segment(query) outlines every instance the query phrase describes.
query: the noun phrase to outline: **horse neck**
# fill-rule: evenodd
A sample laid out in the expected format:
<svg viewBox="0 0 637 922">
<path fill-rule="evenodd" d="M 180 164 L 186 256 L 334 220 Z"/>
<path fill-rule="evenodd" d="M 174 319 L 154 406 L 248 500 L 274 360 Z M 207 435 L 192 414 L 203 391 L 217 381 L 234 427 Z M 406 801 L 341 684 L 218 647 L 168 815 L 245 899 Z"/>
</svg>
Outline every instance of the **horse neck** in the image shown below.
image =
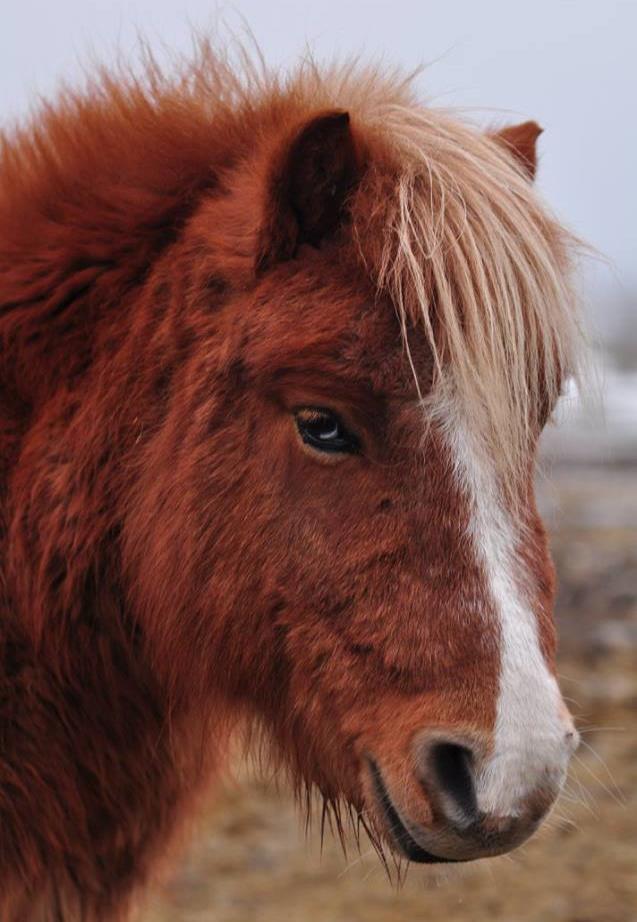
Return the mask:
<svg viewBox="0 0 637 922">
<path fill-rule="evenodd" d="M 11 394 L 14 402 L 37 406 L 45 402 L 61 386 L 70 386 L 87 371 L 94 357 L 96 342 L 117 315 L 130 309 L 147 276 L 148 271 L 168 241 L 168 231 L 160 238 L 150 235 L 123 259 L 118 259 L 118 245 L 114 236 L 103 244 L 101 258 L 80 257 L 69 259 L 66 254 L 88 247 L 82 228 L 63 228 L 64 246 L 59 248 L 50 248 L 44 240 L 39 251 L 23 249 L 19 254 L 7 254 L 6 239 L 0 238 L 0 376 L 5 394 Z M 40 274 L 33 277 L 33 262 L 45 265 Z"/>
<path fill-rule="evenodd" d="M 233 153 L 220 148 L 222 133 L 193 103 L 192 113 L 178 123 L 162 107 L 136 115 L 134 100 L 125 105 L 120 99 L 118 105 L 93 102 L 90 109 L 52 112 L 41 118 L 41 124 L 7 142 L 0 157 L 0 388 L 28 403 L 44 401 L 59 385 L 80 375 L 91 361 L 96 333 L 112 313 L 125 310 L 157 259 L 177 236 L 205 190 L 216 185 L 217 166 L 228 162 Z"/>
<path fill-rule="evenodd" d="M 0 680 L 21 704 L 6 722 L 0 714 L 0 736 L 4 740 L 0 785 L 22 774 L 31 780 L 14 799 L 10 821 L 0 829 L 0 852 L 12 858 L 0 871 L 0 918 L 4 918 L 12 880 L 28 881 L 29 905 L 53 884 L 72 905 L 78 894 L 108 894 L 115 901 L 125 901 L 185 814 L 188 799 L 212 769 L 223 740 L 202 726 L 201 714 L 173 699 L 156 676 L 142 630 L 129 608 L 123 581 L 118 525 L 123 503 L 123 478 L 144 410 L 150 415 L 160 401 L 143 400 L 158 383 L 153 355 L 157 347 L 180 349 L 178 271 L 166 282 L 164 267 L 178 259 L 179 243 L 171 248 L 168 236 L 142 234 L 136 247 L 119 263 L 116 240 L 107 234 L 101 258 L 82 263 L 61 260 L 62 248 L 47 248 L 34 227 L 34 250 L 16 249 L 6 234 L 0 238 L 2 276 L 0 302 Z M 64 229 L 69 248 L 80 244 L 77 229 Z M 30 267 L 39 260 L 46 268 L 29 278 Z M 99 819 L 99 846 L 95 844 L 94 823 Z M 38 728 L 38 748 L 32 745 L 34 728 Z M 59 780 L 78 779 L 76 788 Z M 76 869 L 71 880 L 65 867 Z"/>
<path fill-rule="evenodd" d="M 112 167 L 113 148 L 102 156 L 88 135 L 54 165 L 52 156 L 38 157 L 24 140 L 13 151 L 14 162 L 24 153 L 24 171 L 13 173 L 10 162 L 0 159 L 0 552 L 0 572 L 13 563 L 17 579 L 24 573 L 23 586 L 16 589 L 27 616 L 29 594 L 40 590 L 27 582 L 49 567 L 49 583 L 61 580 L 47 554 L 61 561 L 71 558 L 61 543 L 70 530 L 55 510 L 74 498 L 82 513 L 69 541 L 86 549 L 87 571 L 95 568 L 93 549 L 114 543 L 104 538 L 114 522 L 97 523 L 90 510 L 105 507 L 97 493 L 114 494 L 112 481 L 101 486 L 94 472 L 105 468 L 104 451 L 113 452 L 111 467 L 102 477 L 113 479 L 118 467 L 117 451 L 126 438 L 124 418 L 133 399 L 129 379 L 139 367 L 140 345 L 148 352 L 153 325 L 161 321 L 159 310 L 153 316 L 143 295 L 163 255 L 169 250 L 185 218 L 184 200 L 191 209 L 195 170 L 179 174 L 177 161 L 171 162 L 181 182 L 163 186 L 151 157 L 146 174 L 140 170 L 140 154 L 124 135 L 117 143 L 119 153 L 116 175 Z M 45 621 L 47 603 L 59 604 L 61 590 L 40 598 L 33 611 Z M 55 483 L 66 496 L 50 496 Z M 81 132 L 81 125 L 68 125 L 70 134 Z M 119 368 L 119 377 L 110 376 L 111 365 Z M 77 606 L 82 576 L 78 571 Z M 169 298 L 160 298 L 164 309 Z"/>
</svg>

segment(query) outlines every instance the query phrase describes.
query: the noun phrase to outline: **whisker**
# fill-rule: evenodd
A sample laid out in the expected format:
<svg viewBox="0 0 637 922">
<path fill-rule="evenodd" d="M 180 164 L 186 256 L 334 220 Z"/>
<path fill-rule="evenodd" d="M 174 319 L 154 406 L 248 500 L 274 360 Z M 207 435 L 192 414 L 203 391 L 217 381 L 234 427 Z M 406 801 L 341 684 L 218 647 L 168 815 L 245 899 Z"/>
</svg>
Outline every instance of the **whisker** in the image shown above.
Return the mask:
<svg viewBox="0 0 637 922">
<path fill-rule="evenodd" d="M 372 845 L 368 850 L 362 852 L 355 858 L 347 863 L 343 870 L 337 875 L 337 879 L 341 879 L 346 874 L 357 865 L 363 863 L 366 858 L 375 854 L 375 850 Z M 373 870 L 372 868 L 369 873 Z"/>
<path fill-rule="evenodd" d="M 583 759 L 575 753 L 574 758 L 583 770 L 587 772 L 598 786 L 616 803 L 621 806 L 626 806 L 618 796 L 617 793 L 610 788 L 603 781 Z"/>
<path fill-rule="evenodd" d="M 585 784 L 578 774 L 573 777 L 573 779 L 576 784 L 582 798 L 582 803 L 586 805 L 596 817 L 598 815 L 593 810 L 596 804 L 596 800 L 595 793 L 588 787 Z"/>
<path fill-rule="evenodd" d="M 618 803 L 625 806 L 627 802 L 627 799 L 617 783 L 614 776 L 607 763 L 595 749 L 586 741 L 582 739 L 581 743 L 598 761 L 606 773 L 616 793 Z M 593 774 L 589 766 L 587 766 L 588 770 Z"/>
<path fill-rule="evenodd" d="M 601 726 L 592 726 L 581 728 L 578 727 L 578 732 L 580 736 L 588 733 L 613 732 L 626 732 L 628 728 L 624 727 L 616 727 L 599 725 Z"/>
</svg>

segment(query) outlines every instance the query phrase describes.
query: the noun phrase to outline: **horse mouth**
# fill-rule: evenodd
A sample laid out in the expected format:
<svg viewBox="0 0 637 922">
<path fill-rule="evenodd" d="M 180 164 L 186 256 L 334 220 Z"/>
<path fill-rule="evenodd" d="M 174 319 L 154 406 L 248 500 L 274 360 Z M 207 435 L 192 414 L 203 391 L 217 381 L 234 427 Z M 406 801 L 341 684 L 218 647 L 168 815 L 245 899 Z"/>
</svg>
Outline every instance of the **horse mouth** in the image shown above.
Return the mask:
<svg viewBox="0 0 637 922">
<path fill-rule="evenodd" d="M 376 802 L 382 815 L 388 836 L 399 852 L 411 861 L 422 864 L 455 863 L 464 859 L 445 858 L 434 854 L 425 849 L 415 840 L 406 826 L 394 805 L 385 784 L 378 765 L 371 757 L 366 757 L 371 776 Z"/>
</svg>

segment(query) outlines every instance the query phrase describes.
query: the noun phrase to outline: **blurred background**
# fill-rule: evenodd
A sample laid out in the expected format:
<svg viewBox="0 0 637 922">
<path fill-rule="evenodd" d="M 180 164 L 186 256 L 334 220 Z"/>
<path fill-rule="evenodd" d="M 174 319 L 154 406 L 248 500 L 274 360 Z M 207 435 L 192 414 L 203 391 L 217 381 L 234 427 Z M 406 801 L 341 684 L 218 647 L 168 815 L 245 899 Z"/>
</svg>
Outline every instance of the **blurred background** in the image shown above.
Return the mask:
<svg viewBox="0 0 637 922">
<path fill-rule="evenodd" d="M 391 885 L 368 845 L 345 855 L 328 834 L 322 852 L 317 831 L 305 835 L 290 795 L 239 763 L 197 825 L 192 844 L 143 904 L 142 922 L 358 922 L 494 922 L 632 922 L 637 919 L 637 422 L 637 47 L 637 0 L 468 0 L 375 2 L 251 0 L 216 5 L 205 0 L 4 0 L 0 21 L 0 125 L 4 128 L 25 115 L 40 96 L 51 97 L 61 81 L 78 84 L 93 61 L 135 60 L 140 33 L 169 68 L 172 54 L 190 52 L 192 29 L 213 32 L 251 28 L 270 65 L 290 67 L 307 46 L 322 60 L 355 53 L 409 70 L 425 64 L 416 86 L 433 105 L 455 108 L 484 125 L 534 118 L 542 125 L 538 187 L 558 215 L 600 254 L 582 263 L 579 280 L 591 341 L 591 387 L 580 397 L 573 388 L 562 402 L 558 425 L 547 430 L 538 485 L 541 506 L 548 520 L 559 576 L 560 680 L 582 729 L 583 741 L 565 794 L 542 832 L 514 855 L 452 872 L 411 868 L 401 888 Z"/>
</svg>

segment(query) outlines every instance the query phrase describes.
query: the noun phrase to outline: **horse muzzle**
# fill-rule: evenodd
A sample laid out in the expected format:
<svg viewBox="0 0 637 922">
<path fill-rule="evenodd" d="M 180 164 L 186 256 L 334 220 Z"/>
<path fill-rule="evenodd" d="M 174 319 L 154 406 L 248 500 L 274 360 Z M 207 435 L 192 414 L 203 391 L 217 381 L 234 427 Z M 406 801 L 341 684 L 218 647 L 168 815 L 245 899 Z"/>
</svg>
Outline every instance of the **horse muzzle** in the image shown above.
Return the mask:
<svg viewBox="0 0 637 922">
<path fill-rule="evenodd" d="M 385 773 L 376 759 L 370 755 L 366 756 L 368 794 L 373 812 L 391 845 L 411 861 L 422 863 L 462 862 L 504 854 L 519 846 L 535 832 L 556 800 L 565 778 L 570 756 L 578 744 L 578 734 L 570 725 L 565 731 L 560 745 L 551 747 L 552 758 L 547 757 L 546 746 L 541 764 L 537 757 L 527 760 L 522 777 L 513 775 L 514 770 L 521 771 L 520 759 L 503 759 L 497 770 L 502 797 L 493 799 L 493 767 L 479 741 L 445 737 L 437 733 L 419 738 L 417 768 L 410 784 L 391 785 L 391 773 Z M 418 798 L 414 809 L 415 798 L 404 795 L 407 788 L 418 789 Z M 403 804 L 394 795 L 393 788 L 403 792 Z M 507 768 L 513 773 L 507 779 Z"/>
</svg>

